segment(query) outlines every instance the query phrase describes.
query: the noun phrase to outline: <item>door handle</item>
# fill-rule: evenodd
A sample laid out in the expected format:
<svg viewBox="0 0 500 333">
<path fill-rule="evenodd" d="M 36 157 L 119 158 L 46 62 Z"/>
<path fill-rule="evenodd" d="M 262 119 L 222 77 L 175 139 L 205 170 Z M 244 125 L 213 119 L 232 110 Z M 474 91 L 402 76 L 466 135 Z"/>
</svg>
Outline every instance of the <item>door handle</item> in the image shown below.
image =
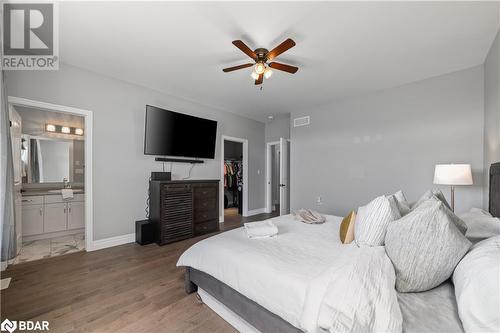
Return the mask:
<svg viewBox="0 0 500 333">
<path fill-rule="evenodd" d="M 286 185 L 285 184 L 281 184 L 278 186 L 282 187 L 286 187 Z"/>
<path fill-rule="evenodd" d="M 41 207 L 39 210 L 40 217 L 41 216 L 42 216 L 43 211 Z"/>
</svg>

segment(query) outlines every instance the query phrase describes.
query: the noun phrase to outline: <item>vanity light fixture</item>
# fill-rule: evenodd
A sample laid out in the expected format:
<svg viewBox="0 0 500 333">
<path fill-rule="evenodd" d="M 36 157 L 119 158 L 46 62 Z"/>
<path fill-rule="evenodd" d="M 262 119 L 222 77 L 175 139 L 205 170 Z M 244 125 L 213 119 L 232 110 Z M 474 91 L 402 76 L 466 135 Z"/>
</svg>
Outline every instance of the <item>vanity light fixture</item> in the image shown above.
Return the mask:
<svg viewBox="0 0 500 333">
<path fill-rule="evenodd" d="M 84 131 L 82 128 L 78 128 L 66 126 L 50 124 L 46 124 L 45 127 L 46 132 L 57 133 L 59 133 L 71 135 L 83 136 L 84 135 Z"/>
</svg>

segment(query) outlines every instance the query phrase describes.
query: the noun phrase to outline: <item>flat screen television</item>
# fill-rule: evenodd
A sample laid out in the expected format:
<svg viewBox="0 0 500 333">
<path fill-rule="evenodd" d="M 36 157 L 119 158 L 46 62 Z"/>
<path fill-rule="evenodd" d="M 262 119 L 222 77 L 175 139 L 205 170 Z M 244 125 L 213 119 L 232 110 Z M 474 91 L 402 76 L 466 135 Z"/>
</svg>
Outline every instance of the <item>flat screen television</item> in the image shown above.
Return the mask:
<svg viewBox="0 0 500 333">
<path fill-rule="evenodd" d="M 215 155 L 216 136 L 217 128 L 217 121 L 196 117 L 167 110 L 148 105 L 147 104 L 146 109 L 144 152 L 145 155 L 154 155 L 213 159 Z"/>
</svg>

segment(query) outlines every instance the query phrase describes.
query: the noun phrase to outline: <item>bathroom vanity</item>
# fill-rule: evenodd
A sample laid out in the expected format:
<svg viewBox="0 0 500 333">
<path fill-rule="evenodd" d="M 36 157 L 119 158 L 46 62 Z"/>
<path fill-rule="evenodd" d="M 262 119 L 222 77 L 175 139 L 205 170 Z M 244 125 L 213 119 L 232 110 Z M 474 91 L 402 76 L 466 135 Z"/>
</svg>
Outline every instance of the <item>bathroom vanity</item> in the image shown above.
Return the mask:
<svg viewBox="0 0 500 333">
<path fill-rule="evenodd" d="M 75 190 L 74 195 L 72 199 L 63 199 L 61 193 L 56 190 L 36 190 L 22 193 L 22 225 L 23 241 L 28 241 L 49 238 L 56 236 L 62 236 L 66 234 L 73 234 L 81 231 L 85 227 L 84 208 L 84 194 L 82 190 Z"/>
</svg>

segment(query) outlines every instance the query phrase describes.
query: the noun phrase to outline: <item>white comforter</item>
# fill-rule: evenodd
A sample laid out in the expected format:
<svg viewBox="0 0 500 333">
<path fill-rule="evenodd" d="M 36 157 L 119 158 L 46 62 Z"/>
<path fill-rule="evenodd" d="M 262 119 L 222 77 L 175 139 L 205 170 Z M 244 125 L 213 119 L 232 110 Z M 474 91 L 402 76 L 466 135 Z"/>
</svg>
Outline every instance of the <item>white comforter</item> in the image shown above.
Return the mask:
<svg viewBox="0 0 500 333">
<path fill-rule="evenodd" d="M 272 219 L 280 231 L 276 237 L 265 239 L 248 239 L 243 228 L 228 231 L 196 243 L 181 256 L 177 266 L 189 266 L 209 274 L 293 325 L 307 332 L 317 332 L 321 329 L 334 332 L 337 328 L 336 323 L 342 316 L 344 325 L 354 324 L 352 329 L 368 328 L 373 331 L 401 331 L 401 317 L 394 287 L 394 271 L 384 252 L 375 248 L 360 249 L 353 245 L 342 245 L 339 238 L 339 226 L 342 218 L 327 215 L 325 224 L 312 225 L 297 222 L 290 215 Z M 379 267 L 372 276 L 370 267 Z M 364 278 L 352 278 L 360 272 Z"/>
</svg>

